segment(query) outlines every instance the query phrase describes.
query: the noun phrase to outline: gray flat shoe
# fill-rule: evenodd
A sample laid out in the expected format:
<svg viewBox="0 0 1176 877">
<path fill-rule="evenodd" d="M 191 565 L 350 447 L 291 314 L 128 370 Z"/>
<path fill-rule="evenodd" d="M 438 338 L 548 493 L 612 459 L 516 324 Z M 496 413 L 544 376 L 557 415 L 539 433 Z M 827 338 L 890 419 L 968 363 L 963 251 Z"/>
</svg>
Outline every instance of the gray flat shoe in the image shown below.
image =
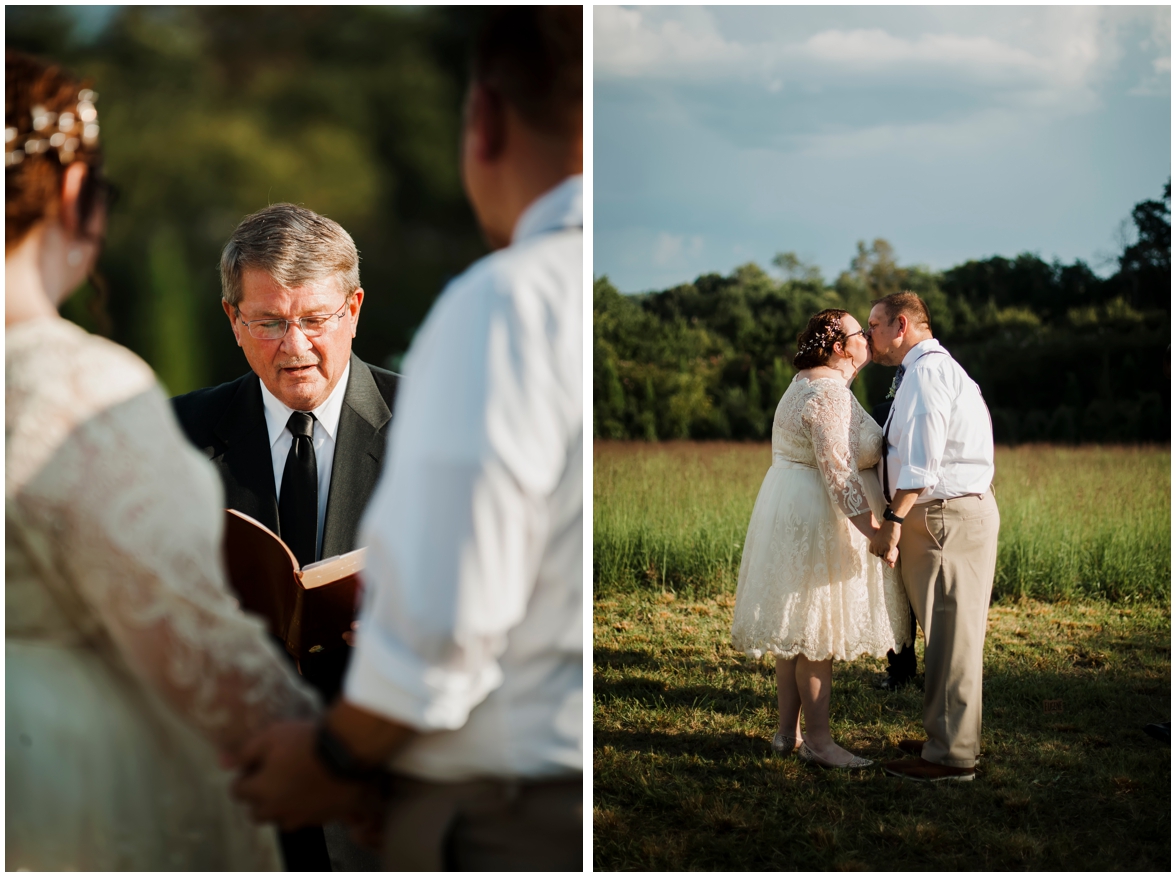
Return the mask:
<svg viewBox="0 0 1176 877">
<path fill-rule="evenodd" d="M 773 751 L 784 756 L 790 756 L 798 747 L 798 742 L 797 738 L 784 735 L 777 731 L 771 743 Z"/>
<path fill-rule="evenodd" d="M 852 756 L 851 760 L 844 764 L 838 764 L 826 761 L 811 750 L 806 743 L 802 742 L 798 752 L 798 757 L 804 761 L 827 769 L 856 770 L 871 766 L 874 761 L 858 756 Z"/>
</svg>

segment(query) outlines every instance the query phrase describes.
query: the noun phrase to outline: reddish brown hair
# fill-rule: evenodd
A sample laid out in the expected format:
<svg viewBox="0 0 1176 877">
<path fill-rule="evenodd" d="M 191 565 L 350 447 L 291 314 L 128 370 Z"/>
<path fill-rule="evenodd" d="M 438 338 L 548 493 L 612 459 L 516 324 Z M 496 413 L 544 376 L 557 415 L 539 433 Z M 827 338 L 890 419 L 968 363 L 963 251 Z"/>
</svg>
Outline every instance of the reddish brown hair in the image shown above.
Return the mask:
<svg viewBox="0 0 1176 877">
<path fill-rule="evenodd" d="M 79 93 L 88 86 L 59 67 L 20 52 L 6 51 L 6 153 L 26 142 L 30 135 L 36 137 L 33 127 L 33 107 L 41 107 L 56 117 L 65 112 L 74 112 L 79 102 Z M 59 206 L 63 176 L 66 169 L 55 147 L 28 154 L 22 151 L 19 163 L 6 163 L 5 182 L 6 195 L 5 234 L 6 248 L 22 240 L 34 226 L 42 220 L 56 217 Z M 92 145 L 80 144 L 72 154 L 72 160 L 86 162 L 90 168 L 78 202 L 83 223 L 87 220 L 97 200 L 100 185 L 101 153 L 96 142 Z M 15 132 L 12 143 L 8 143 L 9 131 Z"/>
<path fill-rule="evenodd" d="M 842 319 L 849 315 L 848 311 L 837 309 L 825 309 L 811 317 L 804 330 L 798 335 L 797 342 L 798 351 L 793 360 L 794 367 L 801 370 L 825 365 L 832 354 L 834 344 L 840 343 L 844 346 L 847 335 L 842 326 Z"/>
</svg>

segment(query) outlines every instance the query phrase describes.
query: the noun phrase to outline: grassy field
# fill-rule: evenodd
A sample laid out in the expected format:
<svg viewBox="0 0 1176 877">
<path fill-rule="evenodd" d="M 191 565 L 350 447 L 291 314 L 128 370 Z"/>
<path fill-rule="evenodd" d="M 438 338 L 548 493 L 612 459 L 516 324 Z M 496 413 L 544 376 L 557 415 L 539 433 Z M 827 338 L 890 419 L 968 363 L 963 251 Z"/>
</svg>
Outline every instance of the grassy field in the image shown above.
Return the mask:
<svg viewBox="0 0 1176 877">
<path fill-rule="evenodd" d="M 854 775 L 825 771 L 773 755 L 768 744 L 776 723 L 772 665 L 733 652 L 728 637 L 743 530 L 769 457 L 765 446 L 601 444 L 595 455 L 594 866 L 600 870 L 971 869 L 1170 870 L 1170 750 L 1142 734 L 1142 725 L 1170 717 L 1169 457 L 1167 450 L 1021 448 L 998 455 L 997 496 L 1003 513 L 998 597 L 990 611 L 985 660 L 985 729 L 977 782 L 942 787 L 905 783 L 873 769 Z M 832 720 L 835 737 L 850 749 L 879 761 L 900 757 L 895 741 L 921 735 L 921 690 L 882 692 L 872 685 L 885 662 L 868 659 L 835 666 Z"/>
<path fill-rule="evenodd" d="M 1024 446 L 1015 449 L 997 448 L 995 490 L 1002 520 L 994 598 L 1027 597 L 1050 600 L 1091 598 L 1169 603 L 1171 594 L 1170 531 L 1170 451 L 1166 448 L 1132 448 Z M 714 596 L 734 591 L 746 527 L 760 483 L 770 463 L 770 447 L 764 444 L 674 442 L 659 444 L 597 442 L 594 451 L 594 585 L 597 594 L 628 593 L 636 589 L 674 592 L 682 596 Z"/>
</svg>

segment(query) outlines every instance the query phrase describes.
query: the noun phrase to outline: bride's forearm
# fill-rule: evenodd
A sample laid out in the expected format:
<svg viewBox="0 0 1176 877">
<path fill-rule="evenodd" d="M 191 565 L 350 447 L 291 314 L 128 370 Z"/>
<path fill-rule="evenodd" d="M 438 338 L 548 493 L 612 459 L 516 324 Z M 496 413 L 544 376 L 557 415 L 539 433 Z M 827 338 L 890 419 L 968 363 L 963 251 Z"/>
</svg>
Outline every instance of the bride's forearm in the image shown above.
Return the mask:
<svg viewBox="0 0 1176 877">
<path fill-rule="evenodd" d="M 871 510 L 849 518 L 850 522 L 856 528 L 868 539 L 872 538 L 878 528 L 878 524 Z"/>
</svg>

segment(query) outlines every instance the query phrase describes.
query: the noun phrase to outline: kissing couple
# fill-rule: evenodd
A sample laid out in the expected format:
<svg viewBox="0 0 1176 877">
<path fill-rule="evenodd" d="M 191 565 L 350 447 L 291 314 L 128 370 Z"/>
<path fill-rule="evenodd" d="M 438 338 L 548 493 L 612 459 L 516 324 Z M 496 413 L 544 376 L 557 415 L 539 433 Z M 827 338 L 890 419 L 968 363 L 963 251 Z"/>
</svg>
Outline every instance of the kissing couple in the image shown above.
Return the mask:
<svg viewBox="0 0 1176 877">
<path fill-rule="evenodd" d="M 897 747 L 910 756 L 882 765 L 888 774 L 924 782 L 971 781 L 980 749 L 983 646 L 996 561 L 999 514 L 993 493 L 994 447 L 991 420 L 978 386 L 933 336 L 928 308 L 914 292 L 899 292 L 874 301 L 865 330 L 846 310 L 826 309 L 813 316 L 797 340 L 796 375 L 777 405 L 772 426 L 772 465 L 765 476 L 751 516 L 741 562 L 732 630 L 733 647 L 752 657 L 775 656 L 779 722 L 772 749 L 826 768 L 858 770 L 874 763 L 848 751 L 832 740 L 829 723 L 832 664 L 867 654 L 880 657 L 911 642 L 910 611 L 912 607 L 925 640 L 924 739 L 901 740 Z M 869 361 L 898 368 L 891 391 L 893 403 L 882 427 L 873 420 L 848 388 Z"/>
</svg>

